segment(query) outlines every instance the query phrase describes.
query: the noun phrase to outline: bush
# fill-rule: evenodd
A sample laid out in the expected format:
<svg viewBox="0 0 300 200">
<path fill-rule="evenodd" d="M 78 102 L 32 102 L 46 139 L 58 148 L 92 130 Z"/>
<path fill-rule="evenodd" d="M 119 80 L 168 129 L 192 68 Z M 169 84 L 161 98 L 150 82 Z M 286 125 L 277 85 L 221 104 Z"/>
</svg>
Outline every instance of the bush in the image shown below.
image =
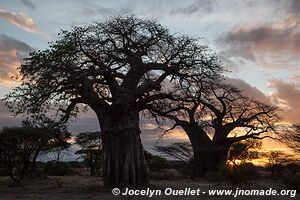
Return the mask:
<svg viewBox="0 0 300 200">
<path fill-rule="evenodd" d="M 258 177 L 258 173 L 256 167 L 251 163 L 246 163 L 236 166 L 232 166 L 220 167 L 217 172 L 210 174 L 210 176 L 220 183 L 223 181 L 228 181 L 230 182 L 232 186 L 237 185 L 247 185 L 251 183 L 254 179 Z"/>
<path fill-rule="evenodd" d="M 149 160 L 148 161 L 148 166 L 151 171 L 159 171 L 163 169 L 169 168 L 169 163 L 166 159 L 159 156 L 151 156 L 153 157 Z"/>
<path fill-rule="evenodd" d="M 44 168 L 44 171 L 46 175 L 53 176 L 58 176 L 73 175 L 74 173 L 72 169 L 65 163 L 63 162 L 57 162 L 49 161 Z"/>
</svg>

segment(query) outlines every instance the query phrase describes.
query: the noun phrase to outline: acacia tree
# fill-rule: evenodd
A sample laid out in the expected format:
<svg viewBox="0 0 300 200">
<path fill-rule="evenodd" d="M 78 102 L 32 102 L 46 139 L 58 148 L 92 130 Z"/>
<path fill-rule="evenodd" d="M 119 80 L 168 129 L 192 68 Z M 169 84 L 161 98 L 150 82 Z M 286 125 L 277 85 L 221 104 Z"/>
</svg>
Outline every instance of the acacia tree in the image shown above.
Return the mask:
<svg viewBox="0 0 300 200">
<path fill-rule="evenodd" d="M 300 152 L 300 125 L 294 124 L 292 125 L 290 125 L 283 127 L 283 129 L 280 134 L 280 139 L 284 142 L 295 152 Z"/>
<path fill-rule="evenodd" d="M 194 171 L 192 168 L 194 167 L 193 163 L 194 161 L 193 150 L 191 144 L 188 142 L 184 142 L 180 143 L 173 143 L 169 145 L 165 146 L 155 146 L 154 150 L 163 154 L 167 156 L 171 157 L 184 163 L 185 167 L 189 168 L 192 180 L 194 177 Z"/>
<path fill-rule="evenodd" d="M 240 161 L 241 164 L 245 164 L 248 161 L 250 161 L 259 157 L 259 153 L 258 150 L 262 147 L 262 143 L 260 140 L 248 139 L 249 140 L 245 140 L 237 142 L 231 145 L 231 147 L 229 151 L 228 160 L 228 162 L 233 164 L 236 165 L 237 165 L 237 161 Z"/>
<path fill-rule="evenodd" d="M 44 144 L 49 140 L 50 136 L 49 132 L 45 129 L 37 128 L 4 128 L 0 133 L 0 159 L 5 168 L 6 172 L 14 181 L 19 182 L 22 180 L 28 169 L 30 165 L 30 163 L 34 161 L 36 153 L 39 152 L 40 147 Z"/>
<path fill-rule="evenodd" d="M 35 166 L 35 162 L 38 156 L 42 153 L 46 154 L 52 152 L 56 154 L 57 154 L 58 159 L 59 159 L 61 152 L 66 151 L 72 145 L 67 141 L 71 139 L 71 133 L 69 132 L 66 124 L 61 122 L 62 121 L 56 121 L 49 118 L 44 115 L 37 115 L 39 116 L 34 116 L 32 119 L 28 118 L 22 121 L 22 127 L 27 128 L 36 129 L 34 128 L 47 130 L 49 134 L 49 136 L 48 140 L 44 140 L 44 143 L 40 143 L 40 144 L 36 151 L 32 161 L 32 168 L 36 167 Z"/>
<path fill-rule="evenodd" d="M 162 83 L 178 81 L 182 83 L 198 76 L 202 77 L 207 76 L 212 77 L 222 69 L 216 57 L 209 52 L 205 46 L 199 44 L 198 40 L 185 36 L 171 35 L 168 30 L 155 21 L 140 19 L 133 16 L 119 16 L 102 23 L 98 23 L 85 27 L 76 27 L 69 31 L 62 31 L 60 39 L 50 45 L 48 49 L 31 53 L 19 70 L 22 78 L 22 84 L 6 97 L 7 104 L 16 114 L 26 112 L 32 114 L 44 112 L 54 107 L 63 115 L 62 120 L 66 121 L 77 113 L 77 105 L 81 103 L 91 108 L 97 115 L 101 129 L 104 155 L 104 185 L 111 187 L 120 187 L 126 185 L 140 185 L 148 182 L 148 170 L 145 163 L 142 144 L 140 139 L 139 112 L 147 108 L 154 100 L 167 98 L 171 99 L 172 95 Z"/>
<path fill-rule="evenodd" d="M 264 133 L 275 132 L 275 126 L 279 118 L 276 112 L 278 108 L 274 106 L 251 99 L 243 95 L 241 91 L 234 87 L 224 83 L 216 83 L 208 81 L 201 81 L 186 88 L 179 88 L 179 90 L 185 89 L 185 91 L 174 91 L 182 95 L 186 95 L 185 100 L 157 100 L 152 106 L 151 111 L 154 116 L 160 115 L 163 118 L 170 119 L 175 122 L 173 128 L 180 126 L 184 129 L 192 145 L 194 153 L 194 175 L 203 177 L 208 170 L 217 170 L 219 166 L 225 165 L 227 160 L 228 152 L 232 144 L 247 139 L 262 139 L 269 136 Z"/>
<path fill-rule="evenodd" d="M 102 156 L 102 149 L 100 132 L 83 132 L 76 136 L 76 144 L 80 146 L 81 148 L 80 150 L 76 151 L 76 154 L 83 154 L 82 158 L 83 157 L 91 171 L 91 176 L 95 176 L 97 171 L 101 168 Z"/>
</svg>

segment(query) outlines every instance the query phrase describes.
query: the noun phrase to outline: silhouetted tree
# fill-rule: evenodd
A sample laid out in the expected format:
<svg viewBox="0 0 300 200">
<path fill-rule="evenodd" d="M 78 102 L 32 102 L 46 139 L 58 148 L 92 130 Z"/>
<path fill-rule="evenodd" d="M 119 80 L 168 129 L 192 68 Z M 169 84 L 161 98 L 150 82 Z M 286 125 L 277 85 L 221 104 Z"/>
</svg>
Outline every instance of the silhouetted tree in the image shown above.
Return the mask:
<svg viewBox="0 0 300 200">
<path fill-rule="evenodd" d="M 240 161 L 241 164 L 245 164 L 246 162 L 259 157 L 259 153 L 258 151 L 262 146 L 262 142 L 260 141 L 254 140 L 252 139 L 248 140 L 245 140 L 237 142 L 231 145 L 231 147 L 229 151 L 228 161 L 234 164 L 235 165 L 237 165 L 237 161 Z"/>
<path fill-rule="evenodd" d="M 168 82 L 172 83 L 176 81 L 184 84 L 195 77 L 213 77 L 221 71 L 218 59 L 208 51 L 207 47 L 199 44 L 198 40 L 190 37 L 170 34 L 168 30 L 155 21 L 140 19 L 133 16 L 125 16 L 121 15 L 102 23 L 98 23 L 85 27 L 76 27 L 69 31 L 61 31 L 60 39 L 50 45 L 48 49 L 31 53 L 19 70 L 22 78 L 22 84 L 14 89 L 6 98 L 8 107 L 17 114 L 21 113 L 38 114 L 56 107 L 65 122 L 79 111 L 77 105 L 81 103 L 91 108 L 97 115 L 101 128 L 104 157 L 104 185 L 111 187 L 120 187 L 126 185 L 140 185 L 148 182 L 148 170 L 145 163 L 143 149 L 140 137 L 139 118 L 139 112 L 149 107 L 153 101 L 158 99 L 173 98 L 167 87 L 162 83 Z"/>
<path fill-rule="evenodd" d="M 85 155 L 83 157 L 91 171 L 91 176 L 95 176 L 98 169 L 99 170 L 100 169 L 103 161 L 102 156 L 103 158 L 103 151 L 101 143 L 101 139 L 100 132 L 84 132 L 76 136 L 76 144 L 80 146 L 81 148 L 80 150 L 76 151 L 76 154 L 81 154 Z"/>
<path fill-rule="evenodd" d="M 48 130 L 46 131 L 50 133 L 50 136 L 48 140 L 43 143 L 40 143 L 40 145 L 36 152 L 36 153 L 33 159 L 33 167 L 35 166 L 35 162 L 38 156 L 42 153 L 44 154 L 53 153 L 56 155 L 56 160 L 58 163 L 62 153 L 69 149 L 71 145 L 72 144 L 67 141 L 71 139 L 71 134 L 68 130 L 66 124 L 61 122 L 62 121 L 56 121 L 49 118 L 44 115 L 39 115 L 29 119 L 28 117 L 27 119 L 22 121 L 22 127 L 27 128 L 38 128 Z"/>
<path fill-rule="evenodd" d="M 289 125 L 284 127 L 281 134 L 280 135 L 280 139 L 290 147 L 294 152 L 299 153 L 300 151 L 300 125 L 299 125 L 293 124 L 295 125 Z"/>
<path fill-rule="evenodd" d="M 222 165 L 223 167 L 226 163 L 228 152 L 232 144 L 247 139 L 262 139 L 271 136 L 264 133 L 275 132 L 276 123 L 280 119 L 276 112 L 278 108 L 274 106 L 251 99 L 243 95 L 241 91 L 234 87 L 221 82 L 212 82 L 204 79 L 192 84 L 179 88 L 175 88 L 174 92 L 186 97 L 182 100 L 175 99 L 169 100 L 156 100 L 151 109 L 154 116 L 160 115 L 163 118 L 174 120 L 175 124 L 171 129 L 177 126 L 181 126 L 188 136 L 193 148 L 194 154 L 194 162 L 197 176 L 203 176 L 209 170 L 215 171 Z"/>
<path fill-rule="evenodd" d="M 266 154 L 267 161 L 268 159 L 267 167 L 271 173 L 272 177 L 273 177 L 276 172 L 277 174 L 277 178 L 279 174 L 280 176 L 283 170 L 284 166 L 284 165 L 289 159 L 287 155 L 284 153 L 280 151 L 271 151 Z"/>
<path fill-rule="evenodd" d="M 144 151 L 145 153 L 145 158 L 148 165 L 151 171 L 155 171 L 158 172 L 164 169 L 166 169 L 170 167 L 170 165 L 167 159 L 158 155 L 154 155 L 146 151 Z"/>
<path fill-rule="evenodd" d="M 34 128 L 4 128 L 0 133 L 0 154 L 1 160 L 5 166 L 6 172 L 14 181 L 19 182 L 22 180 L 27 171 L 29 167 L 31 162 L 35 159 L 36 154 L 39 150 L 41 144 L 45 144 L 49 140 L 50 136 L 46 129 Z"/>
<path fill-rule="evenodd" d="M 186 168 L 189 168 L 191 172 L 191 176 L 192 180 L 194 177 L 194 173 L 193 175 L 194 170 L 191 169 L 195 166 L 193 164 L 194 160 L 193 151 L 191 144 L 188 142 L 183 142 L 181 143 L 175 143 L 165 146 L 155 146 L 154 150 L 172 158 L 182 162 Z"/>
</svg>

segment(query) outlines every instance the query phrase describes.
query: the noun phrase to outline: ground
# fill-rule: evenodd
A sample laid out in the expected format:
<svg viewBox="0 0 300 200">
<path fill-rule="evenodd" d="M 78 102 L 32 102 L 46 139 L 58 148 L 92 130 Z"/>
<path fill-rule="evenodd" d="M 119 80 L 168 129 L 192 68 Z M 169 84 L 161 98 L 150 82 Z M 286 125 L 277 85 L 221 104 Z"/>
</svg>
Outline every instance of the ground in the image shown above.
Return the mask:
<svg viewBox="0 0 300 200">
<path fill-rule="evenodd" d="M 300 194 L 298 194 L 293 198 L 286 196 L 240 196 L 236 198 L 232 196 L 210 196 L 206 195 L 194 196 L 156 196 L 151 198 L 142 196 L 128 197 L 130 196 L 113 196 L 110 190 L 106 189 L 102 186 L 100 178 L 85 176 L 62 176 L 58 177 L 52 176 L 51 177 L 37 178 L 25 178 L 19 186 L 17 186 L 7 177 L 0 177 L 0 200 L 16 200 L 14 199 L 36 200 L 40 199 L 45 200 L 66 200 L 70 199 L 72 200 L 87 199 L 96 200 L 103 199 L 107 200 L 130 199 L 134 200 L 145 199 L 190 199 L 188 200 L 196 199 L 198 200 L 207 199 L 211 200 L 216 199 L 220 200 L 223 199 L 249 199 L 253 200 L 258 199 L 274 199 L 278 200 L 299 199 Z M 174 189 L 182 189 L 186 188 L 201 189 L 201 191 L 207 191 L 210 189 L 232 189 L 231 185 L 227 183 L 223 183 L 219 184 L 202 180 L 197 180 L 193 181 L 186 179 L 181 179 L 177 180 L 153 180 L 149 187 L 152 189 L 160 189 L 162 190 L 167 187 L 170 187 Z M 278 189 L 285 189 L 285 187 L 279 182 L 268 180 L 258 180 L 246 188 L 251 189 L 261 189 L 268 190 L 269 188 Z M 232 188 L 235 189 L 236 185 Z"/>
</svg>

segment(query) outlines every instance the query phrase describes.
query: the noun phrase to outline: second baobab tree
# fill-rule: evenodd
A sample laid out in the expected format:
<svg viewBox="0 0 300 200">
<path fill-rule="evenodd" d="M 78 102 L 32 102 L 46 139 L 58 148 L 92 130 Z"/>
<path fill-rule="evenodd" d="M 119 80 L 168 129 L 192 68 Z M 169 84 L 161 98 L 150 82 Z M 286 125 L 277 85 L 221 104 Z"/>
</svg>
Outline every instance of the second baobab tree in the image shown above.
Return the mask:
<svg viewBox="0 0 300 200">
<path fill-rule="evenodd" d="M 76 114 L 78 110 L 77 104 L 85 104 L 96 113 L 101 128 L 104 159 L 104 165 L 103 178 L 105 186 L 112 187 L 121 187 L 127 185 L 139 185 L 148 183 L 148 170 L 145 162 L 142 144 L 140 139 L 139 112 L 146 109 L 156 100 L 174 98 L 163 83 L 181 82 L 188 82 L 196 77 L 214 77 L 222 70 L 216 57 L 210 54 L 207 48 L 199 44 L 197 40 L 190 37 L 170 34 L 168 30 L 154 21 L 137 18 L 133 16 L 122 15 L 111 19 L 106 22 L 97 23 L 86 27 L 76 27 L 69 31 L 62 31 L 58 40 L 52 43 L 47 50 L 32 52 L 19 69 L 22 80 L 21 86 L 15 88 L 6 98 L 8 107 L 15 113 L 37 114 L 46 112 L 55 107 L 64 122 Z"/>
<path fill-rule="evenodd" d="M 180 126 L 186 133 L 191 143 L 194 153 L 194 175 L 197 177 L 204 177 L 208 171 L 216 171 L 220 167 L 224 167 L 226 163 L 231 144 L 248 139 L 261 139 L 271 137 L 276 131 L 276 124 L 280 119 L 277 113 L 278 109 L 276 106 L 247 97 L 242 91 L 232 86 L 225 83 L 225 81 L 216 83 L 216 81 L 212 82 L 205 79 L 194 81 L 183 87 L 173 87 L 174 100 L 167 99 L 155 101 L 150 110 L 155 117 L 174 121 L 174 126 L 170 129 Z"/>
</svg>

